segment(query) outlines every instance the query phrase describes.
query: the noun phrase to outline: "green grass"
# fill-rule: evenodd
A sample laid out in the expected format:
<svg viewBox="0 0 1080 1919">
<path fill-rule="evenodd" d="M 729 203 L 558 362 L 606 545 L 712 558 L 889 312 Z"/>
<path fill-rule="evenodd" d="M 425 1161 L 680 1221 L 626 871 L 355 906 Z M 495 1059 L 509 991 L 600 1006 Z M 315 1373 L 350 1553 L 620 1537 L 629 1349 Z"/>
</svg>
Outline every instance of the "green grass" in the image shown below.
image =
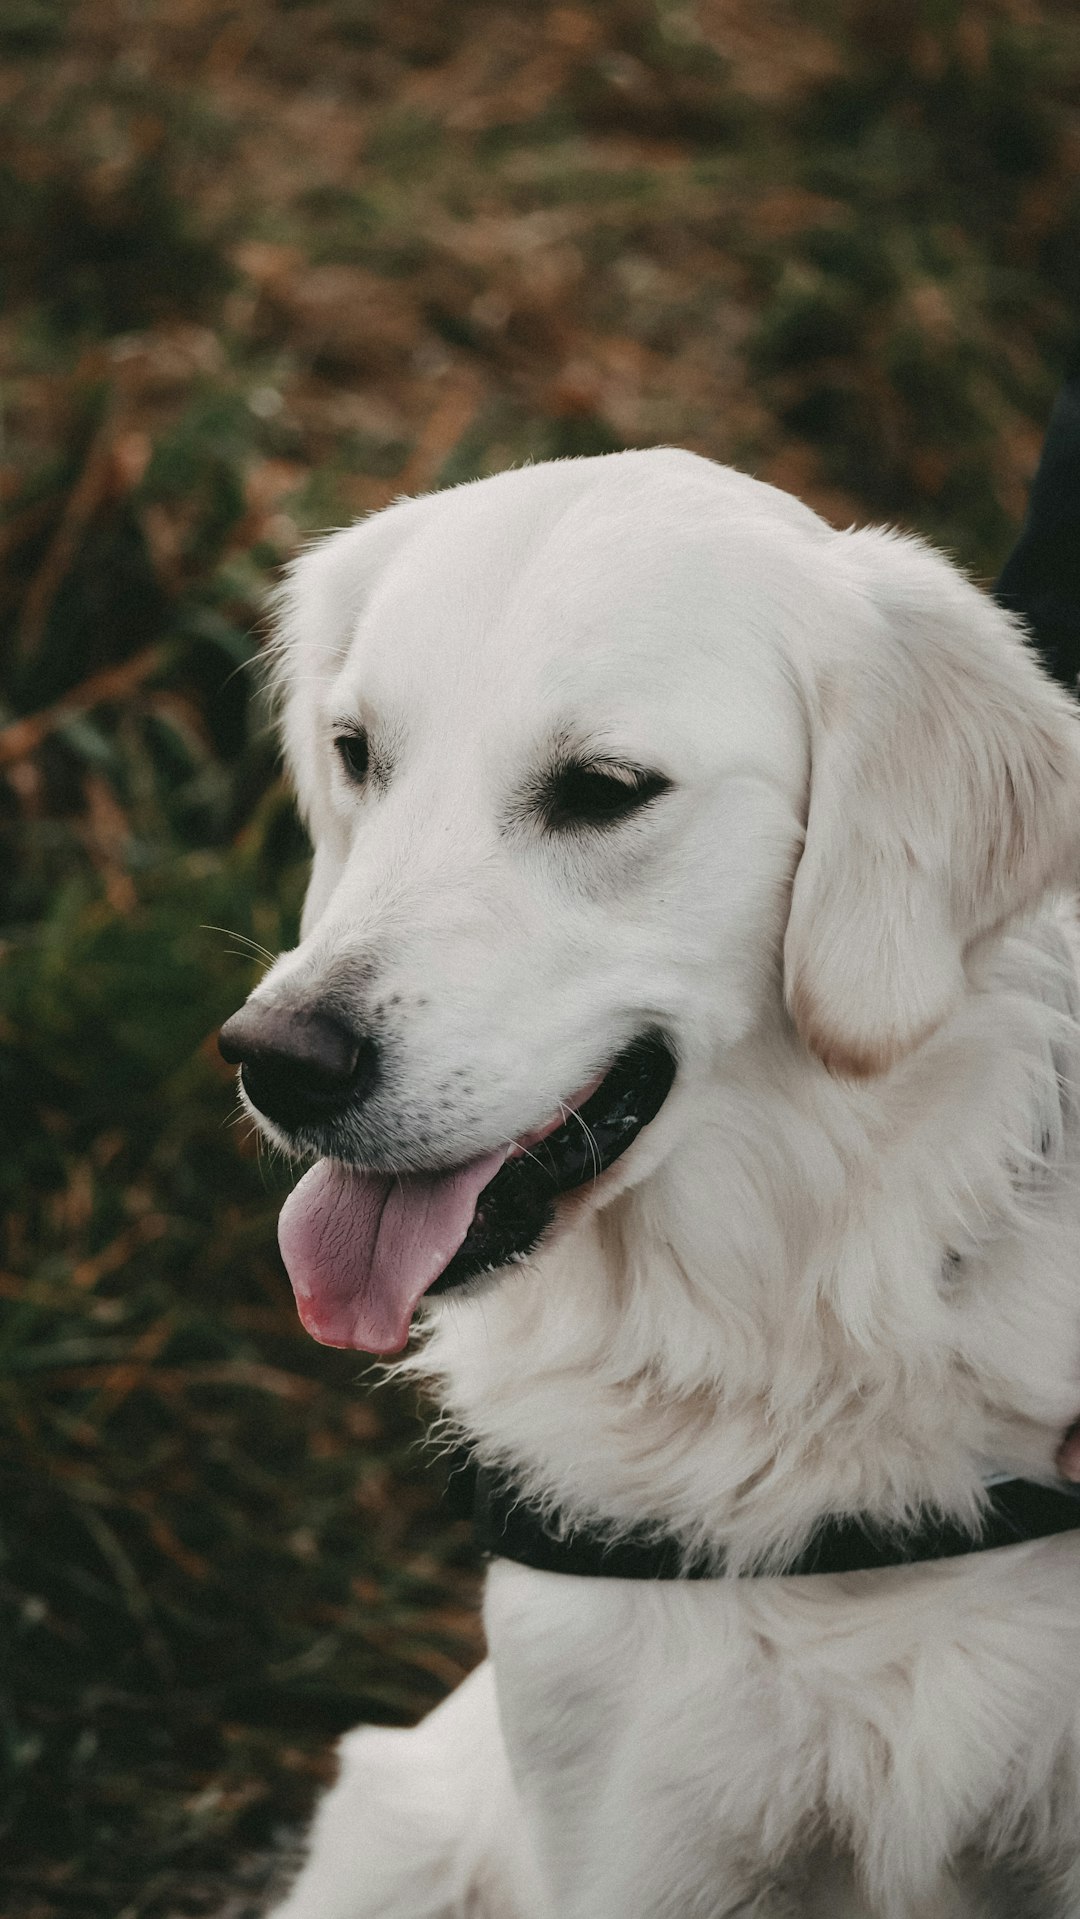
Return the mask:
<svg viewBox="0 0 1080 1919">
<path fill-rule="evenodd" d="M 299 1330 L 274 1254 L 274 1213 L 287 1183 L 235 1137 L 231 1088 L 212 1051 L 212 1031 L 254 979 L 247 938 L 277 946 L 292 938 L 301 874 L 291 812 L 272 790 L 234 847 L 181 855 L 142 876 L 137 909 L 117 912 L 92 881 L 74 876 L 34 937 L 15 940 L 0 971 L 1 1107 L 20 1122 L 2 1163 L 8 1240 L 0 1337 L 0 1606 L 4 1607 L 7 1680 L 1 1738 L 7 1783 L 2 1854 L 15 1876 L 43 1857 L 94 1883 L 124 1885 L 135 1861 L 190 1872 L 224 1842 L 236 1857 L 304 1803 L 320 1744 L 360 1717 L 409 1717 L 465 1667 L 471 1647 L 465 1541 L 455 1523 L 434 1518 L 410 1410 L 385 1394 L 370 1398 L 357 1357 L 321 1352 Z M 159 1910 L 141 1894 L 132 1911 Z"/>
</svg>

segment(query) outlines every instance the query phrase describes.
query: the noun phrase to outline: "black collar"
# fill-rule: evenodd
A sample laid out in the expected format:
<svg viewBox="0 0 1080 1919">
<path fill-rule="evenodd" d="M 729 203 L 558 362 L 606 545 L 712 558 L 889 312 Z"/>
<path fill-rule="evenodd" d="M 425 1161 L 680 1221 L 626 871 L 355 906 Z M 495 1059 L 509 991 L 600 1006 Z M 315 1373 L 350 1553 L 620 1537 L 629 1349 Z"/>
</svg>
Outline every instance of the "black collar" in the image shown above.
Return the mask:
<svg viewBox="0 0 1080 1919">
<path fill-rule="evenodd" d="M 950 1558 L 997 1549 L 1080 1529 L 1080 1488 L 1009 1478 L 989 1486 L 986 1505 L 975 1529 L 956 1520 L 928 1513 L 902 1528 L 859 1516 L 830 1516 L 820 1523 L 808 1546 L 784 1567 L 784 1576 L 861 1571 Z M 589 1577 L 665 1580 L 725 1577 L 723 1560 L 688 1565 L 677 1541 L 638 1527 L 615 1537 L 588 1525 L 572 1525 L 559 1515 L 547 1516 L 526 1498 L 508 1474 L 492 1472 L 467 1459 L 456 1466 L 452 1482 L 456 1504 L 467 1494 L 466 1473 L 472 1484 L 474 1527 L 481 1550 L 490 1557 L 507 1559 L 543 1571 Z"/>
</svg>

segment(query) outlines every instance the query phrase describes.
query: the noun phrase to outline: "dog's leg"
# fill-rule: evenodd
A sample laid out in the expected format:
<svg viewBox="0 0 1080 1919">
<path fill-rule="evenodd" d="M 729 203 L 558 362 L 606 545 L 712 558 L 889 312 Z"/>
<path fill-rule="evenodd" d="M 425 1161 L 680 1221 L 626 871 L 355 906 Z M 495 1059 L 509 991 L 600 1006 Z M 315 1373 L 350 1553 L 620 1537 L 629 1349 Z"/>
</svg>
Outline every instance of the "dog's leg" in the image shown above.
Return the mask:
<svg viewBox="0 0 1080 1919">
<path fill-rule="evenodd" d="M 486 1662 L 414 1730 L 360 1727 L 340 1743 L 340 1775 L 318 1808 L 311 1833 L 308 1858 L 292 1890 L 272 1919 L 543 1919 L 544 1907 L 501 1740 L 490 1668 Z"/>
</svg>

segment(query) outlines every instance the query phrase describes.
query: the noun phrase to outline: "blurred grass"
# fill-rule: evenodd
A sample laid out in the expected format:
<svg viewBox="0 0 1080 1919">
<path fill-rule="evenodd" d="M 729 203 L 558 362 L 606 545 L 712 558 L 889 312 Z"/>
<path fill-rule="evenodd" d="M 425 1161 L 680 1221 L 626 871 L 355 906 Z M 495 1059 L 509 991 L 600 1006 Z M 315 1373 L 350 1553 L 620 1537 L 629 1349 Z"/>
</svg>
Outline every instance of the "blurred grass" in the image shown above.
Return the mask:
<svg viewBox="0 0 1080 1919">
<path fill-rule="evenodd" d="M 1016 531 L 1051 398 L 1080 308 L 1080 25 L 1067 0 L 605 0 L 587 6 L 398 0 L 184 0 L 13 0 L 0 13 L 0 1442 L 0 1881 L 5 1919 L 182 1912 L 256 1912 L 279 1835 L 303 1816 L 334 1732 L 362 1717 L 411 1718 L 465 1671 L 478 1649 L 471 1548 L 415 1449 L 415 1410 L 301 1334 L 274 1250 L 274 1216 L 288 1178 L 256 1157 L 213 1047 L 213 1030 L 295 928 L 306 851 L 280 783 L 252 666 L 274 569 L 307 530 L 517 461 L 671 441 L 742 463 L 844 522 L 867 513 L 919 526 L 990 577 Z"/>
</svg>

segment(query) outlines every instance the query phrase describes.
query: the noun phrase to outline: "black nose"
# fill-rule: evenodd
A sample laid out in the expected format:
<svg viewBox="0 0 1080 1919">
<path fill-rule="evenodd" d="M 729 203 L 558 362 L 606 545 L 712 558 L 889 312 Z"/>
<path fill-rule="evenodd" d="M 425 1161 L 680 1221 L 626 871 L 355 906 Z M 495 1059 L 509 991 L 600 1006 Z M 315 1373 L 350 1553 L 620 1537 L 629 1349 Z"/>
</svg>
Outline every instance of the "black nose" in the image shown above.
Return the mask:
<svg viewBox="0 0 1080 1919">
<path fill-rule="evenodd" d="M 348 1103 L 356 1103 L 370 1094 L 379 1071 L 376 1042 L 349 1029 L 336 1017 L 318 1009 L 248 1003 L 227 1021 L 219 1033 L 219 1050 L 227 1063 L 240 1066 L 242 1086 L 254 1106 L 286 1129 L 332 1118 Z"/>
</svg>

